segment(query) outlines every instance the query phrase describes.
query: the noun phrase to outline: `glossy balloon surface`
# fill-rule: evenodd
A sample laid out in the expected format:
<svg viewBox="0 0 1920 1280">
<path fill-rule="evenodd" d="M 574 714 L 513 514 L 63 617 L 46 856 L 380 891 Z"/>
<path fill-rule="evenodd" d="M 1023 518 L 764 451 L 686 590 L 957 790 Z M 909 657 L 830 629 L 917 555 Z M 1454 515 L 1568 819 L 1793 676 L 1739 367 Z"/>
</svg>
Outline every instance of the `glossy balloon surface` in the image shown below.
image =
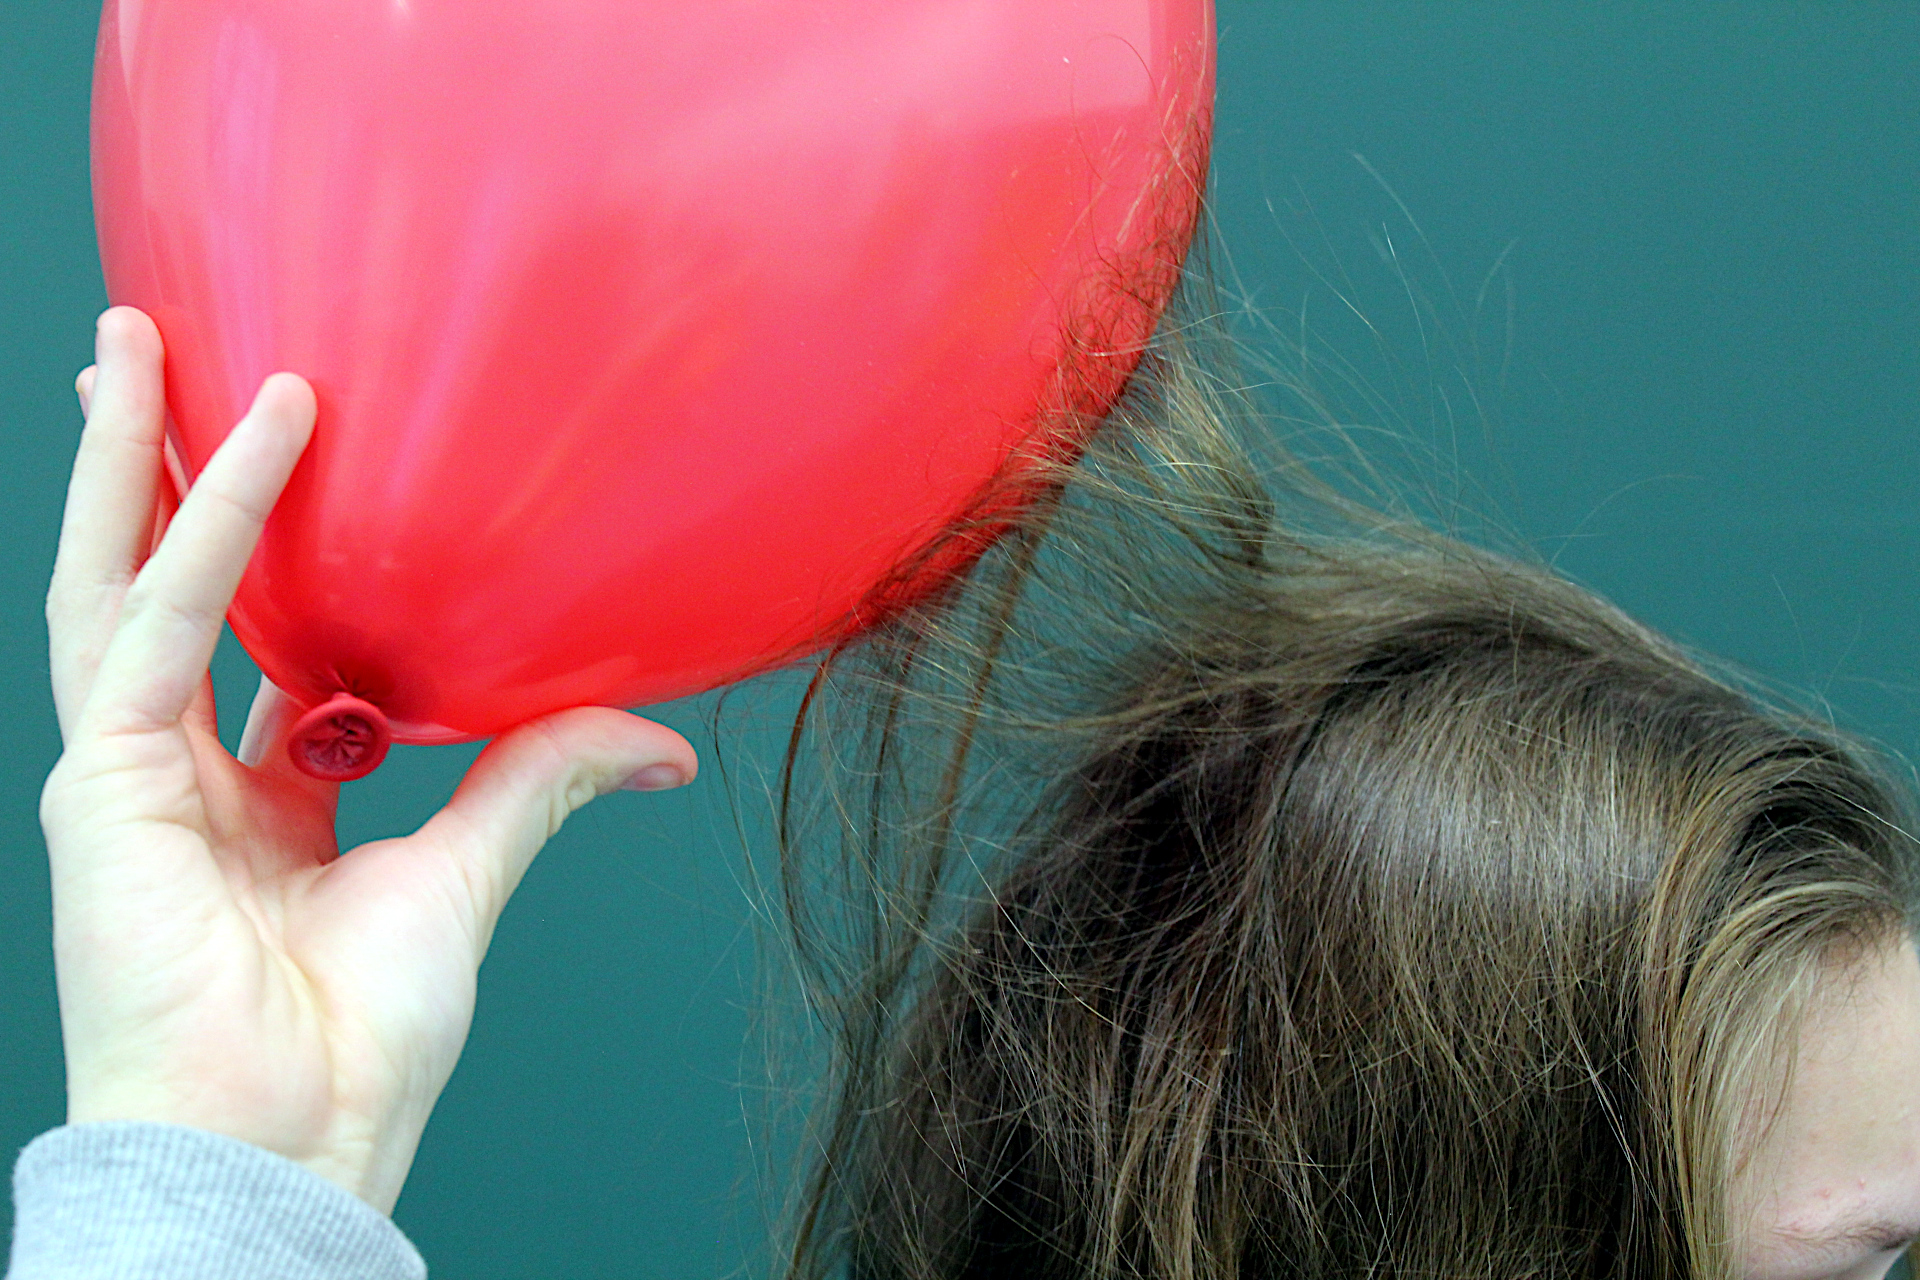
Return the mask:
<svg viewBox="0 0 1920 1280">
<path fill-rule="evenodd" d="M 196 474 L 269 372 L 291 369 L 314 383 L 321 408 L 315 439 L 270 524 L 229 616 L 263 671 L 308 706 L 347 692 L 384 710 L 399 742 L 476 738 L 571 704 L 640 705 L 704 689 L 795 656 L 852 627 L 876 583 L 965 509 L 1060 395 L 1062 370 L 1110 395 L 1149 330 L 1194 217 L 1212 98 L 1211 0 L 106 0 L 95 72 L 95 200 L 110 298 L 153 314 L 167 343 L 171 442 L 186 477 Z"/>
</svg>

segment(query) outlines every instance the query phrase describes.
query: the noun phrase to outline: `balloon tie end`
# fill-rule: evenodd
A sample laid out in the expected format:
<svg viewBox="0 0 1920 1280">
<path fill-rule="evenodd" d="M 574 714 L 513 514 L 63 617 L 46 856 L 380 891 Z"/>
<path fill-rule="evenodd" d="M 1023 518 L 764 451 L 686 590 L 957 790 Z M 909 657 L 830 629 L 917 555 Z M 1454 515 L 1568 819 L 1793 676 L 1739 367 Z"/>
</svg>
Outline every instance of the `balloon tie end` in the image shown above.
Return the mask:
<svg viewBox="0 0 1920 1280">
<path fill-rule="evenodd" d="M 391 744 L 391 730 L 385 715 L 370 703 L 342 692 L 305 713 L 293 728 L 288 746 L 293 765 L 305 775 L 328 782 L 346 782 L 369 775 L 382 763 Z"/>
</svg>

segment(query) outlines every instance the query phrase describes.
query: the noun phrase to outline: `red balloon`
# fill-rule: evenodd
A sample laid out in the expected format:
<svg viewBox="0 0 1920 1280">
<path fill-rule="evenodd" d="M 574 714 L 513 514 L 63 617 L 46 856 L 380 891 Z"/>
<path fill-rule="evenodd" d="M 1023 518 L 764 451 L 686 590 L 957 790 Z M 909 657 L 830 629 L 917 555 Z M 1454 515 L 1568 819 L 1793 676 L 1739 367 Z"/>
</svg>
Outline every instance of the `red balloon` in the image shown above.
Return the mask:
<svg viewBox="0 0 1920 1280">
<path fill-rule="evenodd" d="M 314 440 L 268 526 L 229 619 L 267 676 L 309 707 L 346 695 L 379 708 L 398 742 L 471 740 L 567 705 L 637 706 L 707 689 L 818 648 L 871 618 L 874 589 L 972 504 L 1072 386 L 1094 412 L 1122 386 L 1170 290 L 1198 209 L 1213 92 L 1211 0 L 106 0 L 96 63 L 93 178 L 110 298 L 151 313 L 165 340 L 176 484 L 196 475 L 269 372 L 292 369 L 313 382 L 321 409 Z"/>
</svg>

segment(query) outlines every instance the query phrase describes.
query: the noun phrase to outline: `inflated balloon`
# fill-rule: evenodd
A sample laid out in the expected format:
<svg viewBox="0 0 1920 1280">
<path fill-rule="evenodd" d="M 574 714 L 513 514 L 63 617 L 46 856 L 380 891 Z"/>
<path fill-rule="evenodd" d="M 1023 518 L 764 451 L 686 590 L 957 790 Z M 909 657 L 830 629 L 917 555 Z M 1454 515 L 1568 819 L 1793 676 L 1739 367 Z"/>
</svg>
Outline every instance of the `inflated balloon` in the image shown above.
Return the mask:
<svg viewBox="0 0 1920 1280">
<path fill-rule="evenodd" d="M 94 87 L 95 195 L 110 298 L 151 313 L 167 343 L 171 446 L 188 483 L 272 371 L 303 373 L 320 400 L 315 439 L 268 526 L 229 618 L 265 674 L 310 708 L 312 768 L 350 777 L 395 742 L 470 740 L 573 704 L 636 706 L 710 688 L 826 644 L 875 616 L 875 590 L 973 504 L 1014 455 L 1078 442 L 1034 439 L 1073 405 L 1097 413 L 1124 382 L 1172 286 L 1199 205 L 1214 73 L 1211 0 L 106 0 Z"/>
</svg>

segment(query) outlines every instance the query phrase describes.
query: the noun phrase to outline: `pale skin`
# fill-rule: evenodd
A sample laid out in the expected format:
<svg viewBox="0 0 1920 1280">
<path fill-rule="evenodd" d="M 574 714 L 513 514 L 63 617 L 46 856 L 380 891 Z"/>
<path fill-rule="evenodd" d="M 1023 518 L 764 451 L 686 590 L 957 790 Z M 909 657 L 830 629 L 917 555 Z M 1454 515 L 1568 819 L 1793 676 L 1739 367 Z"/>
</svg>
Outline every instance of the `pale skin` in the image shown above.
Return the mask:
<svg viewBox="0 0 1920 1280">
<path fill-rule="evenodd" d="M 74 468 L 47 609 L 52 677 L 65 751 L 43 788 L 41 814 L 52 871 L 55 952 L 71 1123 L 141 1119 L 210 1129 L 287 1156 L 388 1213 L 397 1199 L 429 1114 L 465 1042 L 474 1007 L 477 971 L 500 913 L 535 855 L 575 808 L 623 785 L 649 791 L 690 781 L 698 764 L 679 734 L 614 709 L 582 708 L 552 714 L 499 737 L 478 757 L 447 806 L 409 837 L 371 842 L 341 856 L 333 829 L 338 787 L 297 773 L 284 749 L 297 707 L 263 681 L 236 758 L 218 740 L 208 667 L 227 608 L 268 514 L 314 431 L 315 397 L 298 376 L 274 374 L 175 512 L 162 468 L 163 352 L 158 330 L 141 312 L 117 307 L 99 323 L 96 362 L 78 381 L 87 421 Z"/>
<path fill-rule="evenodd" d="M 481 754 L 446 807 L 411 836 L 365 844 L 342 857 L 333 834 L 337 787 L 297 773 L 284 749 L 298 707 L 263 680 L 236 757 L 220 745 L 207 670 L 227 608 L 270 510 L 315 429 L 313 392 L 293 374 L 273 375 L 175 513 L 162 465 L 163 348 L 151 320 L 125 307 L 102 316 L 95 364 L 78 381 L 86 417 L 47 607 L 54 693 L 66 751 L 45 784 L 41 813 L 52 870 L 55 950 L 71 1122 L 146 1119 L 213 1130 L 284 1155 L 390 1213 L 428 1118 L 468 1036 L 479 966 L 500 913 L 535 855 L 575 808 L 622 785 L 649 790 L 688 782 L 698 768 L 691 746 L 668 729 L 612 709 L 557 712 L 499 737 Z M 1809 1017 L 1790 1091 L 1730 1190 L 1736 1267 L 1743 1280 L 1870 1280 L 1883 1275 L 1920 1230 L 1920 958 L 1906 942 L 1881 948 L 1834 976 Z"/>
<path fill-rule="evenodd" d="M 1879 1280 L 1920 1235 L 1920 958 L 1910 941 L 1879 947 L 1829 973 L 1801 1031 L 1789 1087 L 1731 1190 L 1737 1273 L 1749 1280 Z"/>
</svg>

